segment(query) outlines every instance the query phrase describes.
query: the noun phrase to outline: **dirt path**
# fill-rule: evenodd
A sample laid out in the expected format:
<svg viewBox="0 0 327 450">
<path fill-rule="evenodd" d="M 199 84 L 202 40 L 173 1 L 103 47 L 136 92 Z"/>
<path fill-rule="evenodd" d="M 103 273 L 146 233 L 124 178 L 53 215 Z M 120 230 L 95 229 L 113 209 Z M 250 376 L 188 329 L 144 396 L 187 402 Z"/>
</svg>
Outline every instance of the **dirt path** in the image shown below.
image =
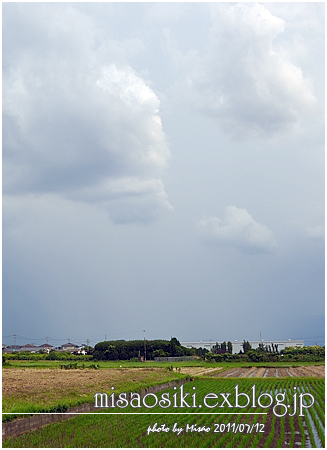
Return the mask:
<svg viewBox="0 0 327 450">
<path fill-rule="evenodd" d="M 321 366 L 323 365 L 319 366 L 307 366 L 305 367 L 306 373 L 308 373 L 309 374 L 305 376 L 323 377 L 321 378 L 325 377 L 325 366 Z"/>
<path fill-rule="evenodd" d="M 231 368 L 233 369 L 226 370 L 222 372 L 215 375 L 213 376 L 222 377 L 228 377 L 232 376 L 233 377 L 237 377 L 240 372 L 240 369 L 235 368 Z"/>
<path fill-rule="evenodd" d="M 323 366 L 299 366 L 301 367 L 291 368 L 289 369 L 291 373 L 295 373 L 299 374 L 296 376 L 307 377 L 318 377 L 322 378 L 325 377 L 325 367 Z"/>
<path fill-rule="evenodd" d="M 260 367 L 255 375 L 255 377 L 263 377 L 264 373 L 266 372 L 266 368 L 262 367 Z"/>
<path fill-rule="evenodd" d="M 279 377 L 288 377 L 291 376 L 287 373 L 286 368 L 278 368 L 278 371 Z"/>
<path fill-rule="evenodd" d="M 174 368 L 175 373 L 176 372 L 189 375 L 192 376 L 198 376 L 213 375 L 217 373 L 218 372 L 223 370 L 223 367 L 206 368 L 204 367 L 178 367 Z"/>
<path fill-rule="evenodd" d="M 253 367 L 246 369 L 245 372 L 244 372 L 240 375 L 238 376 L 243 377 L 250 377 L 253 373 L 257 371 L 257 368 L 256 367 Z"/>
</svg>

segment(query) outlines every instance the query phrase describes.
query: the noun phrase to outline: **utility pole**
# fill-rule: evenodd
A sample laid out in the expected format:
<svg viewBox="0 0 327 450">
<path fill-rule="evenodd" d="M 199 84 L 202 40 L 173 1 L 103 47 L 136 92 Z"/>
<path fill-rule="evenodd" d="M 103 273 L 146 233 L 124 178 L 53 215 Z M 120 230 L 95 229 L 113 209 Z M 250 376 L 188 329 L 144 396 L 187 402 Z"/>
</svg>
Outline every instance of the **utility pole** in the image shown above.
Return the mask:
<svg viewBox="0 0 327 450">
<path fill-rule="evenodd" d="M 46 337 L 46 342 L 48 345 L 48 341 L 49 337 Z"/>
<path fill-rule="evenodd" d="M 16 351 L 16 336 L 18 335 L 14 334 L 14 351 Z"/>
<path fill-rule="evenodd" d="M 89 341 L 90 343 L 89 339 L 87 339 L 87 343 L 88 351 L 89 353 Z"/>
<path fill-rule="evenodd" d="M 145 331 L 147 330 L 143 330 L 144 334 L 144 361 L 146 361 L 146 344 Z"/>
</svg>

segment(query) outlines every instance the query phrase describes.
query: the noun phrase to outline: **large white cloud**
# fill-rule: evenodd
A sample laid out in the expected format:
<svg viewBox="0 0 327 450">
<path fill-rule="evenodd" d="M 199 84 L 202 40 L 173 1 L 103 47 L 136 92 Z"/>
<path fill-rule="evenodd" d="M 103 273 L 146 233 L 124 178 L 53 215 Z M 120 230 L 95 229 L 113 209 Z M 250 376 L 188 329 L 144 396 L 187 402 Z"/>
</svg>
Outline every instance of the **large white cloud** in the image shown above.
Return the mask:
<svg viewBox="0 0 327 450">
<path fill-rule="evenodd" d="M 211 244 L 235 247 L 244 253 L 265 253 L 273 251 L 276 246 L 276 239 L 274 233 L 265 225 L 256 222 L 246 209 L 238 208 L 234 206 L 229 206 L 224 209 L 223 219 L 211 216 L 205 217 L 198 222 L 197 226 L 205 241 Z"/>
<path fill-rule="evenodd" d="M 159 113 L 160 102 L 157 96 L 144 79 L 133 70 L 123 57 L 117 57 L 117 42 L 98 38 L 102 33 L 90 19 L 70 6 L 65 5 L 27 9 L 21 5 L 9 9 L 4 19 L 6 31 L 4 43 L 3 102 L 3 185 L 5 194 L 39 193 L 46 192 L 59 194 L 68 198 L 89 201 L 105 204 L 112 218 L 125 217 L 129 221 L 148 221 L 164 210 L 171 209 L 161 179 L 170 155 Z M 13 21 L 20 32 L 18 36 L 9 31 Z M 123 213 L 119 214 L 119 201 L 122 205 Z"/>
<path fill-rule="evenodd" d="M 255 3 L 240 3 L 234 4 L 218 3 L 211 6 L 212 24 L 207 51 L 204 57 L 193 51 L 185 55 L 180 70 L 185 70 L 182 89 L 189 102 L 197 109 L 216 118 L 223 129 L 235 136 L 255 138 L 272 135 L 297 127 L 302 119 L 317 109 L 317 100 L 313 92 L 310 80 L 306 78 L 301 68 L 293 63 L 289 53 L 278 43 L 278 39 L 284 32 L 285 22 L 268 11 L 265 6 Z"/>
</svg>

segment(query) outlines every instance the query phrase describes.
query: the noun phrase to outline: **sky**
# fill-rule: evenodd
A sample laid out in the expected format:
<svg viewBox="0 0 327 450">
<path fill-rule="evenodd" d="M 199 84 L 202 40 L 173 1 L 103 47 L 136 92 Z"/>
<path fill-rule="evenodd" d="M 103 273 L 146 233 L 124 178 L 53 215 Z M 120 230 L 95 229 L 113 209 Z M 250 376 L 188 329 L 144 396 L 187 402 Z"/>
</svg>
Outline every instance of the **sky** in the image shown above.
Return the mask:
<svg viewBox="0 0 327 450">
<path fill-rule="evenodd" d="M 130 3 L 108 2 L 100 3 L 3 3 L 3 247 L 3 342 L 23 344 L 48 342 L 55 346 L 70 341 L 77 344 L 115 339 L 168 339 L 174 336 L 181 341 L 211 341 L 304 339 L 307 345 L 324 344 L 325 301 L 324 208 L 324 56 L 324 3 Z"/>
</svg>

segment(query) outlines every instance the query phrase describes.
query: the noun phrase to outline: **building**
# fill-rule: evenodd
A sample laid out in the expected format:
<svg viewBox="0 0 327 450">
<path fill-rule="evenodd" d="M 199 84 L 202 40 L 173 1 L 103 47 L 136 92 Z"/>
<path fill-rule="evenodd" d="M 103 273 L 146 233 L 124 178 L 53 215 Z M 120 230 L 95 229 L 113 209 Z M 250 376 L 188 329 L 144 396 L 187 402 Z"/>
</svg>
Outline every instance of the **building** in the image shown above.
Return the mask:
<svg viewBox="0 0 327 450">
<path fill-rule="evenodd" d="M 20 350 L 21 346 L 17 345 L 10 345 L 4 348 L 3 346 L 3 352 L 7 352 L 8 353 L 18 351 Z"/>
<path fill-rule="evenodd" d="M 34 345 L 35 344 L 27 344 L 25 345 L 20 347 L 19 352 L 27 351 L 30 352 L 34 353 L 39 352 L 40 348 L 39 347 Z"/>
<path fill-rule="evenodd" d="M 43 350 L 45 352 L 49 353 L 54 347 L 51 345 L 46 343 L 44 344 L 43 344 L 39 346 L 39 350 Z"/>
<path fill-rule="evenodd" d="M 276 344 L 279 352 L 280 351 L 288 347 L 304 347 L 304 340 L 292 340 L 290 339 L 286 340 L 272 340 L 266 341 L 268 340 L 249 341 L 250 344 L 253 350 L 259 348 L 259 344 L 263 344 L 265 346 L 271 346 L 271 348 L 273 343 L 275 348 Z M 181 342 L 181 345 L 187 348 L 203 348 L 210 351 L 216 342 L 221 343 L 221 341 L 199 341 L 197 342 Z M 233 348 L 233 353 L 243 352 L 243 341 L 239 341 L 235 340 L 231 341 Z"/>
<path fill-rule="evenodd" d="M 61 346 L 62 350 L 62 351 L 66 351 L 70 352 L 77 351 L 77 350 L 79 347 L 79 346 L 69 342 L 69 343 L 64 344 Z"/>
</svg>

